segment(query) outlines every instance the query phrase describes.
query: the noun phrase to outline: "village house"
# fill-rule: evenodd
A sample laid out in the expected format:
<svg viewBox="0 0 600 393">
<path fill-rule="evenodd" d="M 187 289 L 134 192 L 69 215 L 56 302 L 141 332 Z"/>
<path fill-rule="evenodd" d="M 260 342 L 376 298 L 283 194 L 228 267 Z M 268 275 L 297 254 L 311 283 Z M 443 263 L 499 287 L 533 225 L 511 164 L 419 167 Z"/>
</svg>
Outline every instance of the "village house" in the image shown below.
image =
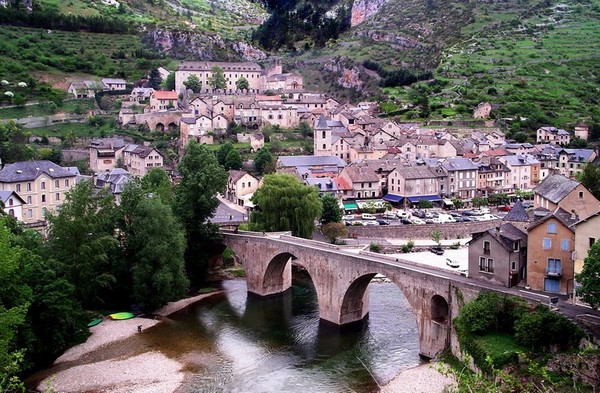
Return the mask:
<svg viewBox="0 0 600 393">
<path fill-rule="evenodd" d="M 227 184 L 226 195 L 226 199 L 240 206 L 250 207 L 251 203 L 250 199 L 259 186 L 259 179 L 258 179 L 245 171 L 237 170 L 230 170 Z"/>
<path fill-rule="evenodd" d="M 527 284 L 535 291 L 553 292 L 563 294 L 573 293 L 574 265 L 573 255 L 575 234 L 573 224 L 578 221 L 576 214 L 568 212 L 558 207 L 531 224 L 528 229 L 527 264 Z"/>
<path fill-rule="evenodd" d="M 15 192 L 10 190 L 0 191 L 0 210 L 2 210 L 8 215 L 15 218 L 19 221 L 23 221 L 23 206 L 25 205 L 25 201 Z"/>
<path fill-rule="evenodd" d="M 543 208 L 552 211 L 559 207 L 570 213 L 573 212 L 581 219 L 586 218 L 600 210 L 600 202 L 580 183 L 574 180 L 568 178 L 560 174 L 552 174 L 545 179 L 533 190 L 534 198 L 534 208 Z"/>
<path fill-rule="evenodd" d="M 136 102 L 140 103 L 138 102 L 146 101 L 150 99 L 155 90 L 152 88 L 137 87 L 132 89 L 132 91 L 130 95 L 130 101 Z"/>
<path fill-rule="evenodd" d="M 281 156 L 277 159 L 276 168 L 276 172 L 293 173 L 303 180 L 309 177 L 337 177 L 346 165 L 346 163 L 339 158 L 334 156 Z"/>
<path fill-rule="evenodd" d="M 479 161 L 474 163 L 478 166 L 478 177 L 477 194 L 480 196 L 486 197 L 494 193 L 509 193 L 514 191 L 512 185 L 510 177 L 512 172 L 501 162 L 495 157 L 483 156 Z"/>
<path fill-rule="evenodd" d="M 506 166 L 511 172 L 511 185 L 514 190 L 519 189 L 525 191 L 529 191 L 539 183 L 540 179 L 540 161 L 534 156 L 530 154 L 518 154 L 514 155 L 499 156 L 498 160 Z"/>
<path fill-rule="evenodd" d="M 116 168 L 108 172 L 102 172 L 97 174 L 95 178 L 95 187 L 99 189 L 105 188 L 109 189 L 112 195 L 114 196 L 116 205 L 119 205 L 121 201 L 121 196 L 124 190 L 125 186 L 131 179 L 131 174 L 124 169 L 120 168 Z"/>
<path fill-rule="evenodd" d="M 54 212 L 65 200 L 65 194 L 75 185 L 76 175 L 64 168 L 50 161 L 40 160 L 36 161 L 24 161 L 6 165 L 0 172 L 0 191 L 11 191 L 19 195 L 26 204 L 23 214 L 23 223 L 32 224 L 45 221 L 45 215 L 46 211 Z"/>
<path fill-rule="evenodd" d="M 599 211 L 573 224 L 575 231 L 575 263 L 574 270 L 575 274 L 581 273 L 584 265 L 584 260 L 587 258 L 589 250 L 600 238 L 600 211 Z"/>
<path fill-rule="evenodd" d="M 155 167 L 163 167 L 163 157 L 161 153 L 152 147 L 136 145 L 137 144 L 130 144 L 125 147 L 122 152 L 122 163 L 126 170 L 134 176 L 142 177 L 151 169 Z"/>
<path fill-rule="evenodd" d="M 251 146 L 252 151 L 256 152 L 257 151 L 263 148 L 265 143 L 264 138 L 265 140 L 264 136 L 261 132 L 258 132 L 250 134 L 249 139 Z"/>
<path fill-rule="evenodd" d="M 584 140 L 588 140 L 589 136 L 589 126 L 583 122 L 579 122 L 574 128 L 574 136 L 576 137 Z"/>
<path fill-rule="evenodd" d="M 226 86 L 223 93 L 234 93 L 237 89 L 236 82 L 243 77 L 248 81 L 249 88 L 247 89 L 252 93 L 261 93 L 264 89 L 263 69 L 256 63 L 252 62 L 208 62 L 204 61 L 200 62 L 186 61 L 180 64 L 175 74 L 175 91 L 178 92 L 185 90 L 184 82 L 186 82 L 191 75 L 197 76 L 202 87 L 201 93 L 211 93 L 215 92 L 209 81 L 213 78 L 212 67 L 220 67 L 223 71 L 226 82 Z"/>
<path fill-rule="evenodd" d="M 80 99 L 94 98 L 96 91 L 102 90 L 102 85 L 100 82 L 90 81 L 81 81 L 79 82 L 72 82 L 69 86 L 67 92 L 75 97 L 75 98 Z"/>
<path fill-rule="evenodd" d="M 126 89 L 126 83 L 127 83 L 124 79 L 116 78 L 102 78 L 101 82 L 103 86 L 103 90 L 109 91 L 124 90 Z"/>
<path fill-rule="evenodd" d="M 446 196 L 451 198 L 454 197 L 469 201 L 476 196 L 478 181 L 478 166 L 476 165 L 469 159 L 460 157 L 456 157 L 452 158 L 446 158 L 442 163 L 442 167 L 448 173 L 447 182 L 445 186 L 446 192 Z"/>
<path fill-rule="evenodd" d="M 331 178 L 326 178 L 322 177 L 318 178 L 314 177 L 310 177 L 304 180 L 306 185 L 317 187 L 316 188 L 320 197 L 328 194 L 337 198 L 339 191 L 337 187 L 337 183 Z"/>
<path fill-rule="evenodd" d="M 178 105 L 178 94 L 174 91 L 155 91 L 150 95 L 150 100 L 149 109 L 151 112 L 166 111 L 170 109 L 177 109 Z"/>
<path fill-rule="evenodd" d="M 403 204 L 405 208 L 417 203 L 421 200 L 427 200 L 433 202 L 441 200 L 439 193 L 440 186 L 438 177 L 434 169 L 427 166 L 409 167 L 400 166 L 392 170 L 387 177 L 387 194 L 382 199 L 395 203 Z"/>
<path fill-rule="evenodd" d="M 565 146 L 569 144 L 571 139 L 569 133 L 563 129 L 559 129 L 554 127 L 545 126 L 547 127 L 542 127 L 537 130 L 537 134 L 536 143 L 550 143 Z"/>
<path fill-rule="evenodd" d="M 527 261 L 527 234 L 510 223 L 505 223 L 495 228 L 472 234 L 472 238 L 469 242 L 468 261 L 468 273 L 470 277 L 482 280 L 507 287 L 515 286 L 524 278 Z"/>
<path fill-rule="evenodd" d="M 342 199 L 359 199 L 378 198 L 381 194 L 379 179 L 376 172 L 368 166 L 353 165 L 349 165 L 342 170 L 338 177 L 338 187 L 341 182 L 347 186 L 341 187 Z"/>
<path fill-rule="evenodd" d="M 109 171 L 117 167 L 117 162 L 125 146 L 125 141 L 121 138 L 106 138 L 102 139 L 91 140 L 89 150 L 89 169 L 95 173 Z"/>
</svg>

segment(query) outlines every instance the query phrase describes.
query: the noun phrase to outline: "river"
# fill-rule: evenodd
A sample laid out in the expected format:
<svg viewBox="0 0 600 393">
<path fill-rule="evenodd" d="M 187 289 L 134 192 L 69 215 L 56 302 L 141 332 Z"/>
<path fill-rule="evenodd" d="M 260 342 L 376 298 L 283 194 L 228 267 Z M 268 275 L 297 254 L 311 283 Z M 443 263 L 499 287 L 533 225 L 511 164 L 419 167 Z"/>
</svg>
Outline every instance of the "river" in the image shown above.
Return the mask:
<svg viewBox="0 0 600 393">
<path fill-rule="evenodd" d="M 401 371 L 421 364 L 418 354 L 418 335 L 415 317 L 408 303 L 398 288 L 391 283 L 374 283 L 369 286 L 370 312 L 369 318 L 350 329 L 341 329 L 319 322 L 316 295 L 313 287 L 305 282 L 294 282 L 292 289 L 284 294 L 264 299 L 247 294 L 245 280 L 223 281 L 224 295 L 194 305 L 171 316 L 169 320 L 144 333 L 151 344 L 169 356 L 183 359 L 192 375 L 180 391 L 186 392 L 376 392 Z"/>
</svg>

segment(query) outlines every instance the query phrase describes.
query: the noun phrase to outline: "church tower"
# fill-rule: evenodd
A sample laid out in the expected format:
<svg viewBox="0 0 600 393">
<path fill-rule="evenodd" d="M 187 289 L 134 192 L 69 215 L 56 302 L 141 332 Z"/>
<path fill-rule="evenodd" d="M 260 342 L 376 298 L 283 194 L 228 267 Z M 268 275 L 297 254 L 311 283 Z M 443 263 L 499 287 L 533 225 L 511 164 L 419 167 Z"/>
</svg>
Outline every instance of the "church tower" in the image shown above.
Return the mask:
<svg viewBox="0 0 600 393">
<path fill-rule="evenodd" d="M 326 119 L 324 115 L 321 116 L 316 123 L 314 130 L 314 156 L 327 156 L 332 155 L 332 131 L 328 124 Z"/>
</svg>

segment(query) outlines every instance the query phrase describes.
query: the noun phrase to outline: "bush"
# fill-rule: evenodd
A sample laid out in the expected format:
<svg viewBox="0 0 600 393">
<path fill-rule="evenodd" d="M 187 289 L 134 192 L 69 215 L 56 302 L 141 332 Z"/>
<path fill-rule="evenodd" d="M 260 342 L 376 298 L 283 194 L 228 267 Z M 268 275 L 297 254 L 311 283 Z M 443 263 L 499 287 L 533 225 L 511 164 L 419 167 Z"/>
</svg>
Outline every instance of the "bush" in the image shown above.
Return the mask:
<svg viewBox="0 0 600 393">
<path fill-rule="evenodd" d="M 458 242 L 453 243 L 449 248 L 453 250 L 459 249 L 461 247 L 461 243 L 457 241 Z"/>
<path fill-rule="evenodd" d="M 411 240 L 409 240 L 406 244 L 402 245 L 401 250 L 402 253 L 411 253 L 414 247 L 414 242 Z"/>
<path fill-rule="evenodd" d="M 370 251 L 376 253 L 380 253 L 382 249 L 380 244 L 374 243 L 370 243 L 369 248 Z"/>
</svg>

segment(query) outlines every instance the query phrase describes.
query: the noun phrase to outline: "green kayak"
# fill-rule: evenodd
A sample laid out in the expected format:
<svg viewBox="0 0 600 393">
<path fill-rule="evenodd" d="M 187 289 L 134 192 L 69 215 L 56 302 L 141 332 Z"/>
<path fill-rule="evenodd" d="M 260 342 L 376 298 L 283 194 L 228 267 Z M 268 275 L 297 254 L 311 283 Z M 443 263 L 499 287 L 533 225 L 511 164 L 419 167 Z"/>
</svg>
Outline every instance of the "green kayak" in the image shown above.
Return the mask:
<svg viewBox="0 0 600 393">
<path fill-rule="evenodd" d="M 92 327 L 97 325 L 101 323 L 102 321 L 102 319 L 100 318 L 93 320 L 87 324 L 87 327 Z"/>
<path fill-rule="evenodd" d="M 135 316 L 133 313 L 127 312 L 120 312 L 118 313 L 110 314 L 108 317 L 113 320 L 124 320 L 133 318 Z"/>
</svg>

